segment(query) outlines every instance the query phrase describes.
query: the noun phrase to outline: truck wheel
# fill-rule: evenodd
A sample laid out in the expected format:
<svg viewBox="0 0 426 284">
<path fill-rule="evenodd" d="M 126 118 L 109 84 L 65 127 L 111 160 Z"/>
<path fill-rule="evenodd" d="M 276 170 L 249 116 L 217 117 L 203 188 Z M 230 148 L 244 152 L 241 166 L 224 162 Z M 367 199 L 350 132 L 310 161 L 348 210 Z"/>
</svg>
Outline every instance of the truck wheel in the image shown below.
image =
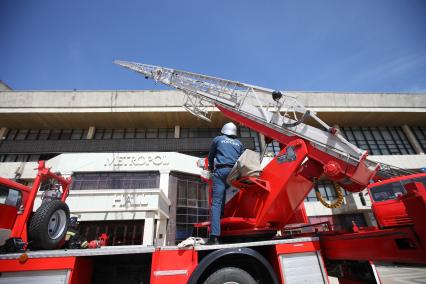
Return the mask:
<svg viewBox="0 0 426 284">
<path fill-rule="evenodd" d="M 218 270 L 209 276 L 204 283 L 205 284 L 224 284 L 228 283 L 237 284 L 256 284 L 257 282 L 251 275 L 244 270 L 234 267 L 227 267 Z"/>
<path fill-rule="evenodd" d="M 57 249 L 62 243 L 68 228 L 70 212 L 67 204 L 59 200 L 51 200 L 53 201 L 46 202 L 41 205 L 34 214 L 31 219 L 29 227 L 29 234 L 30 244 L 32 248 L 41 249 Z"/>
</svg>

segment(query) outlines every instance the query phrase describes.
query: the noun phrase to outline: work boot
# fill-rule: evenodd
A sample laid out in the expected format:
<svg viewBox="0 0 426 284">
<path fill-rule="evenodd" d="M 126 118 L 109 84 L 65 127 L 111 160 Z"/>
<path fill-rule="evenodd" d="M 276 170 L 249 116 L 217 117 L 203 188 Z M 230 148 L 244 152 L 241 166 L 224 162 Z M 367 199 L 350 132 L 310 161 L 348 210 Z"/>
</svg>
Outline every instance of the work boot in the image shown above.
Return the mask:
<svg viewBox="0 0 426 284">
<path fill-rule="evenodd" d="M 219 240 L 217 236 L 211 235 L 208 240 L 205 244 L 206 245 L 216 245 L 220 244 Z"/>
</svg>

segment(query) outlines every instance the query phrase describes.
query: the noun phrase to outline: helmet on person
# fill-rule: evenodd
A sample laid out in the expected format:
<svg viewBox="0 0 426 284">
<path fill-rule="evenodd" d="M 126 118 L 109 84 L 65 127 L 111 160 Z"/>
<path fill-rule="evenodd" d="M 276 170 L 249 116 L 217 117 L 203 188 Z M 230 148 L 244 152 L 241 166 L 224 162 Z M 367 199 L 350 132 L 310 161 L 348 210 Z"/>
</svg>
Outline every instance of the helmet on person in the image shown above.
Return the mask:
<svg viewBox="0 0 426 284">
<path fill-rule="evenodd" d="M 224 125 L 221 130 L 221 133 L 230 136 L 237 136 L 237 127 L 234 123 L 230 122 Z"/>
</svg>

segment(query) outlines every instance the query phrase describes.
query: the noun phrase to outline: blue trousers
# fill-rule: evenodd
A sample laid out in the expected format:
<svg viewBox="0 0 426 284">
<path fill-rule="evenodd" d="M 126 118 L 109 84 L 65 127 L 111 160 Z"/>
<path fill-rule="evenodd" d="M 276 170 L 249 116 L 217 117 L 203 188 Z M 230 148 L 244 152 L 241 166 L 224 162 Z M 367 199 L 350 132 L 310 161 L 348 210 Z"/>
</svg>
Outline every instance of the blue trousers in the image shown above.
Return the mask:
<svg viewBox="0 0 426 284">
<path fill-rule="evenodd" d="M 226 181 L 226 179 L 232 168 L 221 168 L 219 169 L 215 169 L 213 173 L 212 180 L 213 185 L 212 186 L 212 194 L 211 217 L 211 230 L 210 235 L 217 236 L 221 236 L 221 230 L 220 223 L 221 215 L 223 215 L 225 199 L 226 195 L 225 193 L 227 188 L 229 187 Z"/>
</svg>

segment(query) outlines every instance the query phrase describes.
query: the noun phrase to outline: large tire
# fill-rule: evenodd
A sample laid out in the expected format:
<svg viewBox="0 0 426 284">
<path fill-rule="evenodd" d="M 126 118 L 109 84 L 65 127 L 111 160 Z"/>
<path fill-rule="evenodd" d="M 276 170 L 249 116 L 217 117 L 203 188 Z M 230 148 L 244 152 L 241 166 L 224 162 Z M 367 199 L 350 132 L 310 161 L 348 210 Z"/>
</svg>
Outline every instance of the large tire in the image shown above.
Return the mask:
<svg viewBox="0 0 426 284">
<path fill-rule="evenodd" d="M 233 267 L 226 267 L 216 271 L 208 277 L 204 283 L 205 284 L 222 284 L 226 283 L 251 284 L 257 284 L 257 281 L 247 272 L 246 271 L 239 268 Z"/>
<path fill-rule="evenodd" d="M 59 200 L 53 200 L 44 203 L 39 207 L 32 217 L 30 223 L 28 232 L 31 248 L 48 250 L 49 249 L 58 249 L 62 244 L 68 228 L 70 213 L 68 206 L 63 202 Z"/>
</svg>

